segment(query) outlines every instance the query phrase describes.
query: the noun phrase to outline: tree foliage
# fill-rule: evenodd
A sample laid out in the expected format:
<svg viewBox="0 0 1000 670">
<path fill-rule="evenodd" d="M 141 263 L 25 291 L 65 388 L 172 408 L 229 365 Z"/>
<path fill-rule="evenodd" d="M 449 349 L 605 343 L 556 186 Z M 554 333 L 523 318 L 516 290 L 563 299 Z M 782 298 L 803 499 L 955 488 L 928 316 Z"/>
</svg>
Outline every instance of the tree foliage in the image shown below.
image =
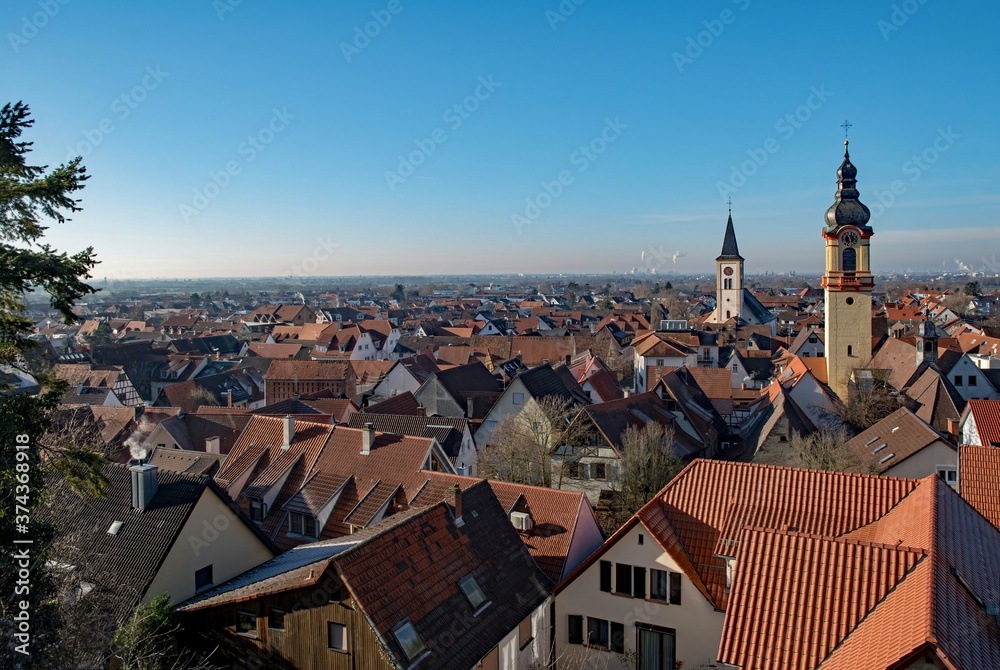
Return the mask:
<svg viewBox="0 0 1000 670">
<path fill-rule="evenodd" d="M 25 307 L 25 294 L 42 290 L 68 323 L 76 320 L 71 308 L 79 298 L 95 291 L 85 282 L 96 263 L 91 247 L 75 254 L 59 252 L 43 241 L 48 221 L 63 223 L 81 209 L 74 195 L 83 188 L 87 176 L 79 157 L 52 169 L 27 162 L 32 143 L 21 139 L 22 133 L 33 125 L 28 106 L 19 102 L 0 108 L 0 364 L 23 369 L 25 353 L 32 347 L 33 324 Z M 66 385 L 42 375 L 43 392 L 38 397 L 11 394 L 0 388 L 0 488 L 4 497 L 0 512 L 0 540 L 5 548 L 14 547 L 13 540 L 30 538 L 29 552 L 30 592 L 17 593 L 18 566 L 11 552 L 5 549 L 0 560 L 0 628 L 5 642 L 0 653 L 0 667 L 48 668 L 59 667 L 59 616 L 52 598 L 54 584 L 45 567 L 47 546 L 55 532 L 34 514 L 44 493 L 46 468 L 73 468 L 80 464 L 75 448 L 46 448 L 43 440 L 51 425 L 50 417 Z M 9 642 L 14 639 L 11 620 L 23 600 L 29 605 L 31 624 L 31 656 L 16 655 Z"/>
<path fill-rule="evenodd" d="M 139 606 L 128 620 L 115 632 L 113 643 L 113 658 L 115 665 L 123 670 L 207 670 L 213 666 L 189 653 L 178 651 L 175 638 L 179 628 L 174 619 L 169 597 L 163 594 L 153 598 L 149 604 Z"/>
<path fill-rule="evenodd" d="M 659 423 L 650 423 L 640 428 L 632 426 L 626 430 L 621 440 L 620 459 L 616 476 L 612 479 L 611 488 L 613 493 L 611 514 L 606 523 L 610 530 L 617 529 L 675 477 L 683 468 L 686 463 L 675 454 L 675 432 L 673 426 L 665 426 Z"/>
</svg>

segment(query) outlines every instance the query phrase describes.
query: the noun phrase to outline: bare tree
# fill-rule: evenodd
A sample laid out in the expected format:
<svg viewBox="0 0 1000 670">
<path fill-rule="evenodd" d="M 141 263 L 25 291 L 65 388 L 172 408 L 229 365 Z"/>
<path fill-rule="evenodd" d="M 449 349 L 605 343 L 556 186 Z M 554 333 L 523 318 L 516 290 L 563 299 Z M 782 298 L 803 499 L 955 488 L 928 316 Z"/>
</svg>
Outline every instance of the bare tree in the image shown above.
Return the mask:
<svg viewBox="0 0 1000 670">
<path fill-rule="evenodd" d="M 149 605 L 140 605 L 115 633 L 113 643 L 113 664 L 125 670 L 209 670 L 214 667 L 191 652 L 176 649 L 176 638 L 179 628 L 174 619 L 168 596 L 164 594 L 153 598 Z"/>
<path fill-rule="evenodd" d="M 685 462 L 677 457 L 674 446 L 676 433 L 672 425 L 668 426 L 658 423 L 650 423 L 641 428 L 631 427 L 626 430 L 621 440 L 620 457 L 617 476 L 612 479 L 611 486 L 613 497 L 610 514 L 606 521 L 609 530 L 617 529 L 675 477 L 684 468 Z"/>
<path fill-rule="evenodd" d="M 854 435 L 866 430 L 902 407 L 912 407 L 913 403 L 907 396 L 893 391 L 887 382 L 887 372 L 867 369 L 855 371 L 854 380 L 848 386 L 848 400 L 841 413 L 841 418 Z"/>
<path fill-rule="evenodd" d="M 849 471 L 857 471 L 866 469 L 867 464 L 863 463 L 855 453 L 846 446 L 850 436 L 844 427 L 828 427 L 804 436 L 795 433 L 792 437 L 792 449 L 800 460 L 800 466 L 806 468 L 840 472 Z"/>
<path fill-rule="evenodd" d="M 577 405 L 556 396 L 548 396 L 538 401 L 532 400 L 517 414 L 504 418 L 490 434 L 489 442 L 479 455 L 479 471 L 487 478 L 517 483 L 551 487 L 553 483 L 552 454 L 559 446 L 577 443 L 583 430 L 572 419 L 577 411 Z"/>
</svg>

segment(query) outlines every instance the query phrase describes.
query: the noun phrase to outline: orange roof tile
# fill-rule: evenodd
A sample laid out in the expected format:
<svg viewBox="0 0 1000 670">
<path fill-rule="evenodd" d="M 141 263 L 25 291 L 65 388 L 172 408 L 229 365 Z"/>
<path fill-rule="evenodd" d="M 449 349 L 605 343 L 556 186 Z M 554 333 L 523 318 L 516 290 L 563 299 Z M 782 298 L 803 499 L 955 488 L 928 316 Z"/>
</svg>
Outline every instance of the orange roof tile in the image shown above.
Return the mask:
<svg viewBox="0 0 1000 670">
<path fill-rule="evenodd" d="M 982 445 L 993 446 L 1000 446 L 1000 401 L 974 399 L 967 402 L 967 410 L 971 415 Z"/>
<path fill-rule="evenodd" d="M 1000 528 L 1000 448 L 989 446 L 979 446 L 965 445 L 959 449 L 959 489 L 962 497 L 996 527 Z"/>
</svg>

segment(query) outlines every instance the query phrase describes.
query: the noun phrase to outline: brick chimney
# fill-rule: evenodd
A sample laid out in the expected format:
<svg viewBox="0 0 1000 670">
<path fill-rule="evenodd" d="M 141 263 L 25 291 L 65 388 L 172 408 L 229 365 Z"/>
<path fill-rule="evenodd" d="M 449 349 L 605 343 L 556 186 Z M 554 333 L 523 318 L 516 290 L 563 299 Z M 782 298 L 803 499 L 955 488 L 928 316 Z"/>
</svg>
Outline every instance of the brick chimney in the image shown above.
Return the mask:
<svg viewBox="0 0 1000 670">
<path fill-rule="evenodd" d="M 156 494 L 158 486 L 158 470 L 156 466 L 146 464 L 130 466 L 132 507 L 141 512 L 147 508 Z"/>
<path fill-rule="evenodd" d="M 281 447 L 283 450 L 289 448 L 294 439 L 295 433 L 294 417 L 291 415 L 285 415 L 283 418 L 283 441 Z"/>
<path fill-rule="evenodd" d="M 460 527 L 464 525 L 462 505 L 462 493 L 459 486 L 456 484 L 447 489 L 445 500 L 453 509 L 456 525 Z"/>
<path fill-rule="evenodd" d="M 947 431 L 949 435 L 953 438 L 956 444 L 961 442 L 960 424 L 959 420 L 953 419 L 947 419 Z"/>
<path fill-rule="evenodd" d="M 370 422 L 366 422 L 362 430 L 362 449 L 360 453 L 363 455 L 370 455 L 375 439 L 374 423 Z"/>
</svg>

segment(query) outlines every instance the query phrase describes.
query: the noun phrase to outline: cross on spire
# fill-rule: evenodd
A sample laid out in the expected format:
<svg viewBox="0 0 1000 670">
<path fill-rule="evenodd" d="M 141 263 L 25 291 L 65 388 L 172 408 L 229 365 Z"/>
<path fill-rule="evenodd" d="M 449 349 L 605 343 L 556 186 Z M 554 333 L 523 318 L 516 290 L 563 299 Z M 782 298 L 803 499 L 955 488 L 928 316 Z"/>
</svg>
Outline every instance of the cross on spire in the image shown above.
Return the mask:
<svg viewBox="0 0 1000 670">
<path fill-rule="evenodd" d="M 845 131 L 845 141 L 846 139 L 847 141 L 849 128 L 853 126 L 846 118 L 844 122 L 841 126 Z"/>
<path fill-rule="evenodd" d="M 729 210 L 729 214 L 731 215 L 731 211 L 732 199 L 730 195 L 727 202 Z"/>
</svg>

